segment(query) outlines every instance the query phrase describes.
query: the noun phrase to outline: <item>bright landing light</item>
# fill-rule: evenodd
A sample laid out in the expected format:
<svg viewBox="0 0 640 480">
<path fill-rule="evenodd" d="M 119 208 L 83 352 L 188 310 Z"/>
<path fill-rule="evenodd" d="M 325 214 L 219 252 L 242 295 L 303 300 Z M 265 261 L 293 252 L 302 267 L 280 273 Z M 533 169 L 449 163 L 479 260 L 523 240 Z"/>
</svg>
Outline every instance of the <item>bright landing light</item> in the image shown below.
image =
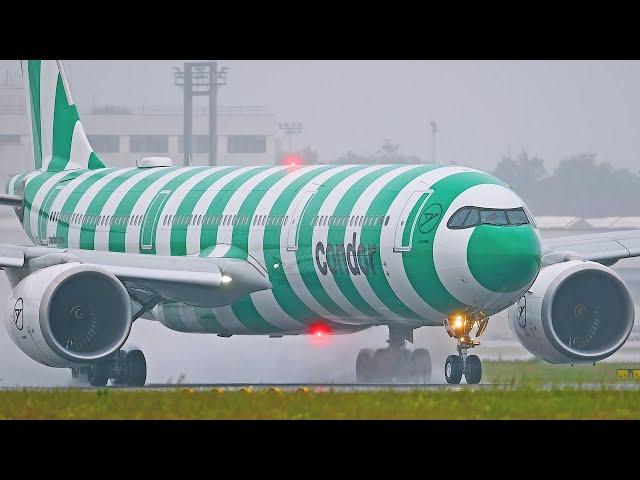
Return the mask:
<svg viewBox="0 0 640 480">
<path fill-rule="evenodd" d="M 231 277 L 227 275 L 223 275 L 221 279 L 221 281 L 223 284 L 227 284 L 231 282 L 232 280 L 232 278 Z"/>
</svg>

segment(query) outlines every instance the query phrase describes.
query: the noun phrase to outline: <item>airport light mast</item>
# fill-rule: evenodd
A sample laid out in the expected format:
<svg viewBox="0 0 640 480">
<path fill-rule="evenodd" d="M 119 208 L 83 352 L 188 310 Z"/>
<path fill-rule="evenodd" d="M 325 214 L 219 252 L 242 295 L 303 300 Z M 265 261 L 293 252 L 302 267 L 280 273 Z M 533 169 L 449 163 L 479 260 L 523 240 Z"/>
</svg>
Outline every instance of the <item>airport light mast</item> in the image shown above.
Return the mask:
<svg viewBox="0 0 640 480">
<path fill-rule="evenodd" d="M 209 140 L 208 144 L 209 156 L 209 165 L 213 166 L 217 165 L 217 97 L 218 87 L 226 85 L 226 78 L 228 71 L 228 67 L 223 67 L 218 71 L 217 62 L 185 62 L 183 69 L 175 66 L 174 79 L 174 84 L 183 88 L 184 95 L 183 136 L 184 165 L 191 165 L 192 152 L 193 96 L 209 96 Z"/>
<path fill-rule="evenodd" d="M 436 135 L 438 131 L 437 127 L 437 123 L 431 119 L 430 123 L 432 132 L 432 163 L 436 164 Z"/>
<path fill-rule="evenodd" d="M 303 129 L 301 122 L 285 122 L 278 124 L 279 129 L 281 129 L 288 138 L 289 154 L 293 153 L 292 150 L 292 136 L 297 135 L 301 133 Z"/>
</svg>

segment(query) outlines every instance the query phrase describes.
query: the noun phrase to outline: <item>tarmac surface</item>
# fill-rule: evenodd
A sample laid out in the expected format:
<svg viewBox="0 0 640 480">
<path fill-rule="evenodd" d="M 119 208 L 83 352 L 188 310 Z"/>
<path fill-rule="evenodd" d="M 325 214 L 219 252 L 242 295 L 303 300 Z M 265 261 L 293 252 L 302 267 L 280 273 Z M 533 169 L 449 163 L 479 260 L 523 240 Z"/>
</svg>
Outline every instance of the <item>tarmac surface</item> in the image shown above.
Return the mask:
<svg viewBox="0 0 640 480">
<path fill-rule="evenodd" d="M 516 384 L 459 384 L 455 385 L 447 384 L 367 384 L 345 383 L 326 384 L 314 383 L 274 383 L 270 384 L 256 383 L 215 383 L 205 384 L 201 383 L 193 384 L 148 384 L 143 387 L 124 386 L 116 385 L 104 387 L 95 387 L 75 385 L 48 387 L 0 387 L 0 391 L 14 391 L 18 390 L 43 391 L 74 389 L 92 391 L 105 389 L 144 391 L 168 391 L 178 389 L 182 390 L 211 391 L 221 392 L 230 391 L 266 391 L 327 393 L 331 391 L 345 393 L 354 392 L 397 391 L 458 391 L 469 390 L 473 391 L 497 389 L 502 390 L 515 390 L 523 388 L 532 388 L 540 390 L 568 389 L 591 390 L 640 390 L 640 383 L 622 383 L 600 384 L 591 383 L 579 384 L 572 383 L 554 384 L 543 384 L 527 386 Z"/>
</svg>

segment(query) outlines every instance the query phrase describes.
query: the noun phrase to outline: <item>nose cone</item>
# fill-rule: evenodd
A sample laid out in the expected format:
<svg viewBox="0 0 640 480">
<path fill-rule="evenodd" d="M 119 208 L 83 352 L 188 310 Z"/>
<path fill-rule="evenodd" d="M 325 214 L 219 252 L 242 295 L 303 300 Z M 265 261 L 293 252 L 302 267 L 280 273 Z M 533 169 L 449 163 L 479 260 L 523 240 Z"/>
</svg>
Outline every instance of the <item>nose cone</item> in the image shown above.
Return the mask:
<svg viewBox="0 0 640 480">
<path fill-rule="evenodd" d="M 531 225 L 506 226 L 480 225 L 475 228 L 469 240 L 467 252 L 467 261 L 469 269 L 475 279 L 488 290 L 502 293 L 515 292 L 527 287 L 532 283 L 538 272 L 541 261 L 541 248 L 538 234 Z"/>
</svg>

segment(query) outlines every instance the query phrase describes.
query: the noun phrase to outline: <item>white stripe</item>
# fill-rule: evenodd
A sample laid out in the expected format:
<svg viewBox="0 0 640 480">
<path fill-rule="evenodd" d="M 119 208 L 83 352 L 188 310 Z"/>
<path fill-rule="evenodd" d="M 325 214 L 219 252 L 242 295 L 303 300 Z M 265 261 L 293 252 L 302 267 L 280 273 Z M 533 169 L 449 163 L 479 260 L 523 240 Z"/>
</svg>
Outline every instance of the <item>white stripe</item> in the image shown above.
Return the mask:
<svg viewBox="0 0 640 480">
<path fill-rule="evenodd" d="M 253 191 L 254 188 L 269 176 L 282 170 L 287 167 L 278 166 L 261 171 L 245 182 L 240 189 L 234 192 L 229 199 L 223 211 L 223 215 L 230 215 L 231 218 L 238 213 L 240 208 L 244 202 Z M 218 228 L 216 243 L 232 244 L 233 230 L 234 227 L 231 223 L 227 225 L 223 225 Z M 266 214 L 267 212 L 262 212 Z M 250 227 L 252 226 L 250 222 Z"/>
<path fill-rule="evenodd" d="M 353 173 L 343 180 L 333 188 L 323 203 L 317 215 L 320 217 L 325 216 L 333 216 L 337 206 L 345 194 L 354 184 L 367 175 L 386 167 L 382 165 L 377 165 L 368 167 L 362 170 Z M 325 275 L 321 274 L 315 261 L 313 263 L 317 275 L 322 286 L 329 296 L 340 308 L 353 317 L 360 319 L 367 319 L 368 315 L 358 310 L 342 292 L 337 284 L 334 275 L 330 272 Z M 313 229 L 312 244 L 312 248 L 320 241 L 326 246 L 328 245 L 329 224 L 322 226 L 317 226 Z"/>
<path fill-rule="evenodd" d="M 51 207 L 51 211 L 61 211 L 65 203 L 72 193 L 72 192 L 76 190 L 80 184 L 93 175 L 98 175 L 105 170 L 93 170 L 84 172 L 68 182 L 64 186 L 57 195 Z M 57 224 L 48 221 L 47 226 L 47 236 L 52 236 L 56 234 Z M 69 233 L 74 229 L 79 229 L 81 225 L 75 224 L 71 224 L 69 227 Z M 70 172 L 59 172 L 64 175 Z M 79 204 L 75 205 L 77 209 Z"/>
<path fill-rule="evenodd" d="M 42 155 L 42 169 L 46 170 L 51 160 L 53 141 L 53 129 L 55 105 L 55 98 L 58 75 L 58 69 L 56 61 L 42 61 L 40 75 L 40 120 Z"/>
<path fill-rule="evenodd" d="M 216 307 L 212 309 L 216 319 L 225 330 L 235 334 L 248 334 L 255 333 L 248 328 L 238 320 L 230 306 L 224 306 L 222 307 Z"/>
<path fill-rule="evenodd" d="M 82 195 L 76 207 L 75 212 L 85 215 L 89 207 L 94 198 L 103 187 L 115 178 L 116 178 L 133 169 L 131 167 L 126 169 L 118 169 L 104 176 L 91 185 Z M 68 232 L 68 242 L 67 244 L 69 248 L 79 248 L 80 246 L 81 225 L 77 225 L 77 228 L 70 228 Z M 95 226 L 89 226 L 89 228 L 93 228 Z"/>
<path fill-rule="evenodd" d="M 374 181 L 361 192 L 350 213 L 350 218 L 366 214 L 377 195 L 387 184 L 406 172 L 416 169 L 416 165 L 410 165 L 393 169 Z M 369 283 L 367 277 L 361 271 L 361 275 L 350 275 L 351 280 L 358 291 L 365 301 L 373 308 L 385 317 L 400 323 L 415 324 L 414 320 L 405 319 L 388 308 L 377 296 Z M 352 226 L 349 223 L 345 229 L 344 243 L 345 247 L 352 242 L 354 232 L 358 240 L 362 238 L 362 227 L 357 225 Z M 394 228 L 394 224 L 391 222 L 386 226 L 382 226 L 382 231 Z M 357 249 L 360 240 L 353 246 Z M 384 272 L 378 272 L 379 275 L 384 275 Z"/>
<path fill-rule="evenodd" d="M 162 219 L 167 215 L 175 215 L 179 207 L 186 197 L 199 182 L 221 170 L 229 167 L 218 167 L 207 169 L 195 175 L 182 184 L 170 197 L 163 208 L 160 217 Z M 171 255 L 171 244 L 170 246 L 172 224 L 166 225 L 161 221 L 159 227 L 156 232 L 156 254 L 161 255 Z"/>
<path fill-rule="evenodd" d="M 65 168 L 67 170 L 80 169 L 84 169 L 88 168 L 89 160 L 92 150 L 84 131 L 83 126 L 79 120 L 75 123 L 74 127 L 71 146 L 69 162 Z"/>
<path fill-rule="evenodd" d="M 101 210 L 100 215 L 114 215 L 118 207 L 129 191 L 137 185 L 145 178 L 157 172 L 158 171 L 150 167 L 149 169 L 142 169 L 138 172 L 126 180 L 112 192 Z M 94 250 L 109 250 L 110 226 L 96 228 L 94 239 Z M 128 223 L 125 228 L 129 228 Z"/>
<path fill-rule="evenodd" d="M 35 138 L 36 133 L 33 129 L 34 125 L 33 121 L 32 102 L 32 95 L 30 83 L 28 65 L 28 61 L 24 60 L 21 61 L 23 76 L 25 80 L 26 108 L 27 112 L 28 129 L 31 133 L 31 157 L 32 155 L 34 170 L 36 167 L 35 142 L 34 138 Z"/>
<path fill-rule="evenodd" d="M 43 202 L 47 194 L 59 180 L 68 174 L 68 172 L 59 172 L 54 174 L 44 182 L 34 196 L 30 212 L 29 221 L 30 230 L 34 236 L 38 236 L 38 221 Z M 41 172 L 35 172 L 30 179 L 35 177 Z"/>
<path fill-rule="evenodd" d="M 277 301 L 272 290 L 264 290 L 250 294 L 252 301 L 259 314 L 271 324 L 285 331 L 298 330 L 302 331 L 306 330 L 306 326 L 286 313 Z M 257 205 L 256 215 L 269 214 L 282 192 L 302 176 L 322 167 L 320 166 L 298 168 L 282 178 L 269 189 Z M 266 260 L 264 248 L 264 241 L 265 227 L 261 225 L 250 228 L 248 239 L 248 253 L 266 269 Z M 281 238 L 286 240 L 286 228 L 282 227 Z"/>
<path fill-rule="evenodd" d="M 186 167 L 174 170 L 164 175 L 150 184 L 137 200 L 131 212 L 132 216 L 140 215 L 143 216 L 154 198 L 166 185 L 170 181 L 178 176 L 195 167 Z M 140 234 L 142 226 L 144 226 L 144 221 L 139 224 L 131 225 L 127 227 L 125 235 L 125 252 L 130 253 L 139 253 L 140 249 Z"/>
<path fill-rule="evenodd" d="M 395 228 L 382 231 L 380 253 L 382 263 L 387 265 L 385 272 L 388 274 L 389 283 L 398 298 L 409 308 L 431 323 L 440 324 L 444 315 L 425 302 L 413 288 L 404 269 L 402 258 L 402 253 L 394 252 Z M 394 200 L 388 212 L 394 225 L 411 194 L 418 189 L 427 189 L 431 187 L 438 181 L 452 174 L 474 170 L 463 167 L 442 167 L 426 172 L 410 182 L 400 191 Z"/>
<path fill-rule="evenodd" d="M 204 215 L 207 211 L 212 201 L 219 192 L 229 183 L 234 179 L 246 172 L 260 167 L 253 166 L 240 168 L 226 174 L 211 185 L 198 200 L 192 213 Z M 196 228 L 190 225 L 187 228 L 186 242 L 187 254 L 195 254 L 200 252 L 201 228 Z"/>
<path fill-rule="evenodd" d="M 203 332 L 204 330 L 202 326 L 198 320 L 193 306 L 185 304 L 179 304 L 178 312 L 179 312 L 182 321 L 188 331 L 197 332 Z"/>
<path fill-rule="evenodd" d="M 228 252 L 230 251 L 231 247 L 231 245 L 225 244 L 217 244 L 211 251 L 208 256 L 209 257 L 221 258 L 225 257 Z"/>
<path fill-rule="evenodd" d="M 471 236 L 476 228 L 457 229 L 453 230 L 446 227 L 444 220 L 449 218 L 455 211 L 464 206 L 476 206 L 488 208 L 515 208 L 520 207 L 524 204 L 512 191 L 502 185 L 488 184 L 480 184 L 467 189 L 454 199 L 443 216 L 442 228 L 438 228 L 435 234 L 433 248 L 434 264 L 440 280 L 445 287 L 456 299 L 468 305 L 486 309 L 493 308 L 498 305 L 497 309 L 501 310 L 512 303 L 513 298 L 520 298 L 521 293 L 504 293 L 492 292 L 479 283 L 470 271 L 467 259 L 468 245 Z"/>
<path fill-rule="evenodd" d="M 296 251 L 289 251 L 287 247 L 286 233 L 280 243 L 280 254 L 282 262 L 282 267 L 287 277 L 288 282 L 298 298 L 312 311 L 325 318 L 339 322 L 344 320 L 334 315 L 326 309 L 318 302 L 305 285 L 298 267 L 296 255 Z M 308 184 L 297 192 L 296 196 L 292 200 L 285 215 L 291 217 L 301 198 L 306 192 L 310 191 L 317 190 L 317 185 L 321 185 L 334 176 L 354 166 L 350 165 L 345 165 L 330 169 L 316 177 Z"/>
</svg>

